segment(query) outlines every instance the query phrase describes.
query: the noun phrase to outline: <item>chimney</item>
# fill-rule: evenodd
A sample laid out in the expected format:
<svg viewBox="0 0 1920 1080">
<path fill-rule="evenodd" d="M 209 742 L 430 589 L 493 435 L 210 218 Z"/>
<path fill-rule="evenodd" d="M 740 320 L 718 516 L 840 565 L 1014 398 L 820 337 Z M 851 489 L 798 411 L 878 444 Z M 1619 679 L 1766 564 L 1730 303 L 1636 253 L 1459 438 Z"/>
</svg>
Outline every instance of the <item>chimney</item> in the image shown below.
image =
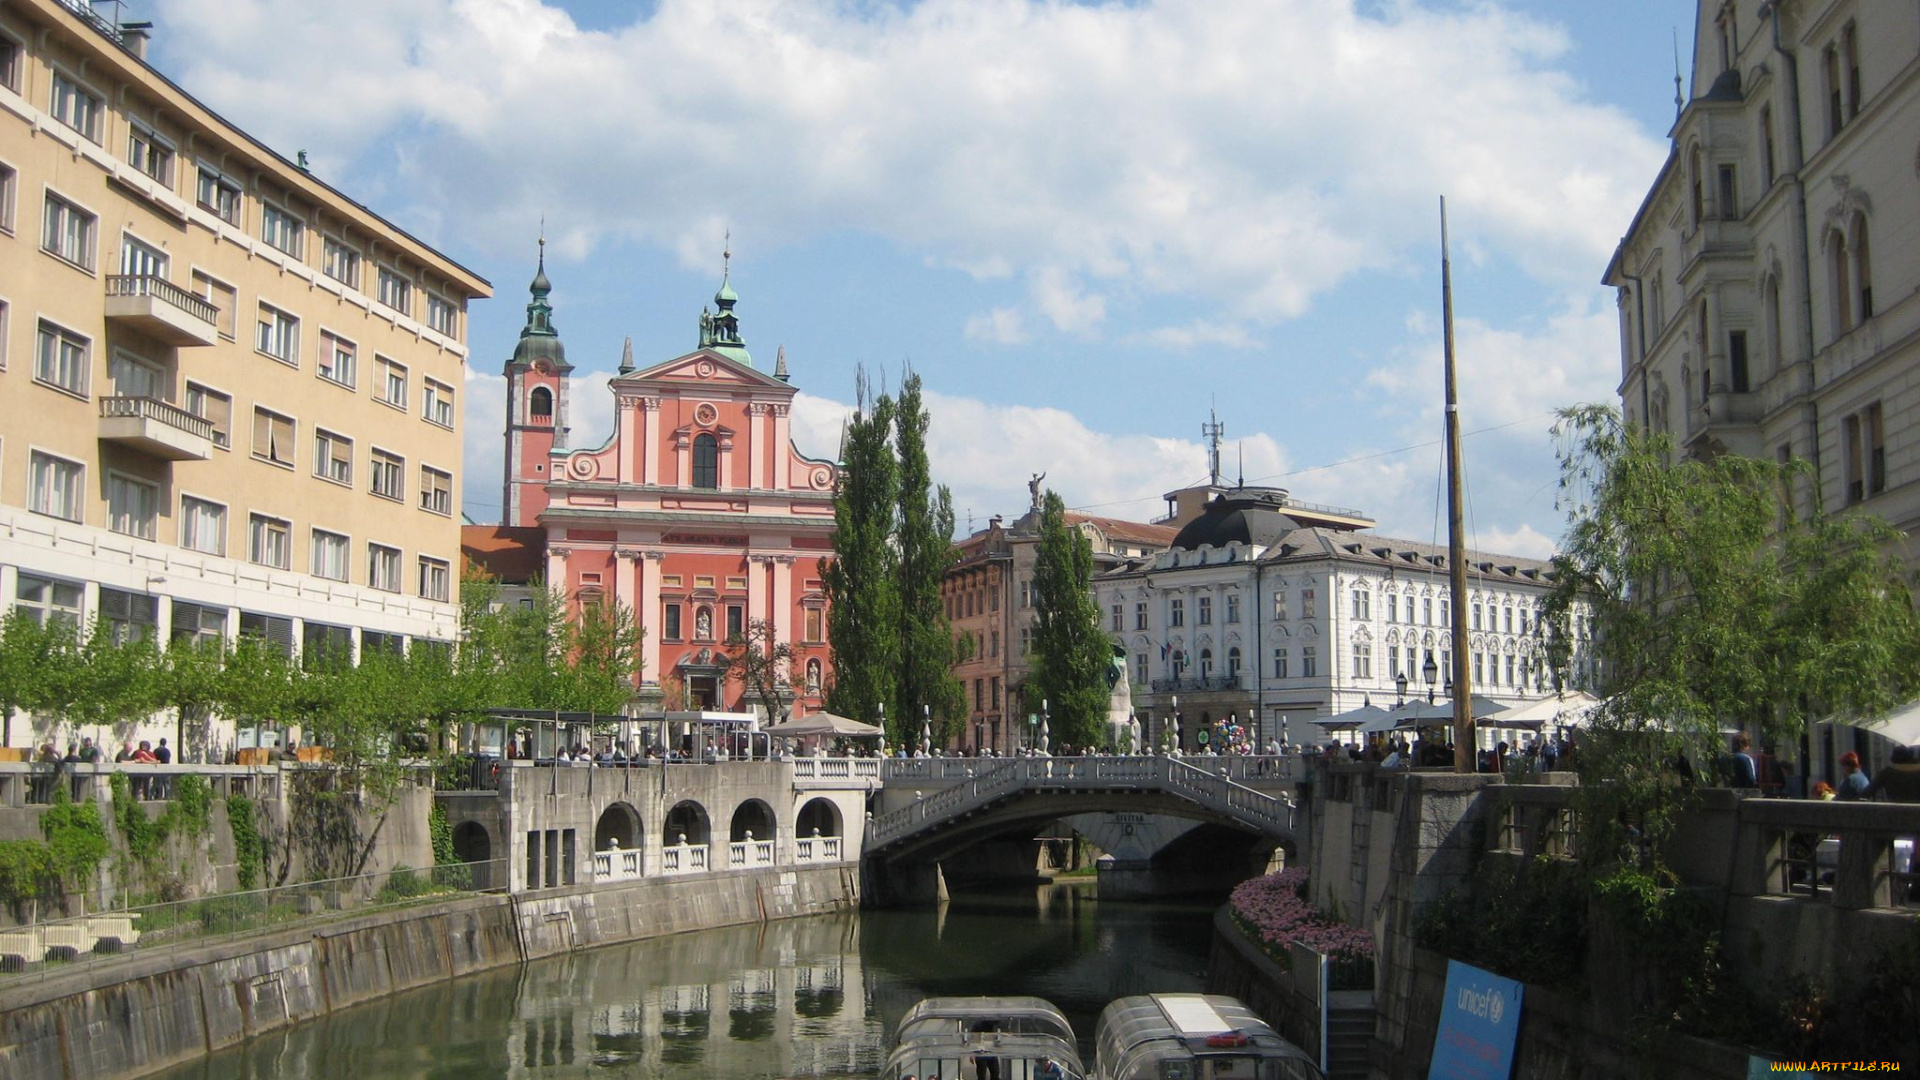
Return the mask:
<svg viewBox="0 0 1920 1080">
<path fill-rule="evenodd" d="M 123 23 L 119 27 L 121 45 L 136 58 L 145 61 L 147 56 L 147 49 L 151 37 L 152 23 L 148 22 Z"/>
</svg>

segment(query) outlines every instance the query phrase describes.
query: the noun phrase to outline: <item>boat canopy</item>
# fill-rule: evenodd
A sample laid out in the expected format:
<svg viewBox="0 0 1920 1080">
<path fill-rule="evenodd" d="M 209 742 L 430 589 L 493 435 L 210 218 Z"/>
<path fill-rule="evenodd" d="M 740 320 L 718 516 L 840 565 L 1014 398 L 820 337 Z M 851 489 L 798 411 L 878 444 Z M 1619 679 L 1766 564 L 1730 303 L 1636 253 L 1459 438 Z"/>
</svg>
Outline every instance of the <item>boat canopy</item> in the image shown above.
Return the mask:
<svg viewBox="0 0 1920 1080">
<path fill-rule="evenodd" d="M 893 1049 L 881 1074 L 883 1080 L 902 1080 L 906 1077 L 953 1077 L 973 1073 L 976 1063 L 991 1058 L 1001 1080 L 1082 1080 L 1084 1075 L 1073 1030 L 1063 1014 L 1051 1004 L 1037 997 L 946 997 L 925 999 L 910 1009 L 900 1022 Z"/>
<path fill-rule="evenodd" d="M 1310 1055 L 1282 1037 L 1238 999 L 1218 995 L 1174 994 L 1133 996 L 1115 1000 L 1101 1013 L 1096 1030 L 1096 1074 L 1103 1080 L 1322 1080 L 1322 1073 Z"/>
</svg>

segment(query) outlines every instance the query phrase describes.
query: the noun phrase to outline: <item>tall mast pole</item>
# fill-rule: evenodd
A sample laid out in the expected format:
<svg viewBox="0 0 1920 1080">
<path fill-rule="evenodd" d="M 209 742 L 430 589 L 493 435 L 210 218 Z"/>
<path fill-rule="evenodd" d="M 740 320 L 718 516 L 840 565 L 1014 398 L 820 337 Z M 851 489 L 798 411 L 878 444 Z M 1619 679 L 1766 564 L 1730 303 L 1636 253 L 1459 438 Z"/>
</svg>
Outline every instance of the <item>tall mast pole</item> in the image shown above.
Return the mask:
<svg viewBox="0 0 1920 1080">
<path fill-rule="evenodd" d="M 1448 507 L 1448 568 L 1452 603 L 1450 605 L 1454 760 L 1455 772 L 1473 773 L 1476 761 L 1471 686 L 1469 674 L 1465 612 L 1468 600 L 1461 483 L 1462 465 L 1447 224 L 1444 195 L 1439 202 L 1441 223 L 1445 402 L 1445 440 Z"/>
</svg>

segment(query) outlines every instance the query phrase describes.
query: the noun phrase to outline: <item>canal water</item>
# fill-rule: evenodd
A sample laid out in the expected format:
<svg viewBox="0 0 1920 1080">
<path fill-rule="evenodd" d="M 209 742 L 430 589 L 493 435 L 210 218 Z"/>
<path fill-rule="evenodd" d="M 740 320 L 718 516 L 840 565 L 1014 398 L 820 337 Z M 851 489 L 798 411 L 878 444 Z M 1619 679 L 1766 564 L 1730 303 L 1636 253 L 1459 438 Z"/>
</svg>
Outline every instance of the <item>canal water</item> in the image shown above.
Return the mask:
<svg viewBox="0 0 1920 1080">
<path fill-rule="evenodd" d="M 463 1080 L 500 1077 L 709 1078 L 713 1080 L 868 1076 L 878 1071 L 897 1021 L 917 1000 L 931 995 L 1032 994 L 1051 1000 L 1068 1015 L 1090 1064 L 1094 1020 L 1107 1002 L 1126 993 L 1200 991 L 1210 943 L 1212 904 L 1098 903 L 1089 881 L 958 896 L 938 909 L 867 911 L 692 933 L 534 962 L 384 999 L 239 1046 L 161 1075 L 166 1080 Z"/>
</svg>

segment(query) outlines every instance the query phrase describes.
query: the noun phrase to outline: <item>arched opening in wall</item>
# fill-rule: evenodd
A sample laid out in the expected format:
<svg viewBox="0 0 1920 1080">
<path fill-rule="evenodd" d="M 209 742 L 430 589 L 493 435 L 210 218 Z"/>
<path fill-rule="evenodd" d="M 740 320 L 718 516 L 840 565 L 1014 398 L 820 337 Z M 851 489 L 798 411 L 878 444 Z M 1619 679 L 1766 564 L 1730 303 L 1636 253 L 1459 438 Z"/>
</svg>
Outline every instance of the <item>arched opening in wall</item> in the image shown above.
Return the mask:
<svg viewBox="0 0 1920 1080">
<path fill-rule="evenodd" d="M 695 437 L 692 446 L 692 467 L 691 486 L 695 488 L 713 490 L 718 488 L 718 445 L 715 436 L 709 433 L 703 433 Z"/>
<path fill-rule="evenodd" d="M 1856 213 L 1853 217 L 1849 234 L 1849 245 L 1851 250 L 1853 278 L 1855 285 L 1859 321 L 1864 322 L 1874 316 L 1874 307 L 1868 232 L 1868 224 L 1864 214 Z"/>
<path fill-rule="evenodd" d="M 1211 677 L 1213 665 L 1213 654 L 1210 648 L 1202 648 L 1199 654 L 1199 677 L 1204 680 Z"/>
<path fill-rule="evenodd" d="M 1703 300 L 1697 309 L 1696 336 L 1700 359 L 1700 391 L 1702 407 L 1708 407 L 1712 392 L 1713 382 L 1709 343 L 1709 321 L 1707 303 Z"/>
<path fill-rule="evenodd" d="M 738 806 L 732 816 L 730 828 L 730 840 L 734 842 L 771 840 L 775 838 L 776 824 L 773 811 L 766 802 L 756 799 L 749 799 Z"/>
<path fill-rule="evenodd" d="M 822 663 L 817 657 L 807 660 L 805 667 L 805 692 L 809 695 L 818 695 L 822 688 Z"/>
<path fill-rule="evenodd" d="M 474 888 L 483 890 L 495 886 L 490 877 L 491 839 L 485 826 L 476 821 L 464 821 L 453 828 L 452 841 L 455 858 L 459 863 L 472 864 L 472 880 Z"/>
<path fill-rule="evenodd" d="M 1238 645 L 1228 648 L 1226 663 L 1226 676 L 1231 679 L 1237 679 L 1240 675 L 1242 663 L 1242 653 Z"/>
<path fill-rule="evenodd" d="M 710 822 L 703 805 L 688 799 L 677 804 L 668 812 L 663 829 L 663 843 L 670 846 L 682 845 L 705 846 L 711 842 Z"/>
<path fill-rule="evenodd" d="M 601 852 L 616 850 L 633 850 L 639 848 L 642 831 L 642 820 L 636 809 L 626 802 L 616 802 L 609 805 L 597 821 L 594 834 L 594 851 Z"/>
<path fill-rule="evenodd" d="M 531 419 L 537 423 L 551 423 L 554 411 L 553 391 L 545 387 L 536 387 L 531 393 L 529 400 L 529 411 Z"/>
<path fill-rule="evenodd" d="M 1829 233 L 1827 245 L 1827 259 L 1829 267 L 1831 318 L 1833 335 L 1836 339 L 1845 334 L 1852 328 L 1852 286 L 1845 239 L 1839 231 Z"/>
<path fill-rule="evenodd" d="M 1763 314 L 1765 322 L 1767 369 L 1762 376 L 1763 380 L 1778 372 L 1782 368 L 1784 352 L 1782 339 L 1781 306 L 1778 277 L 1769 275 L 1764 286 Z"/>
<path fill-rule="evenodd" d="M 1704 179 L 1702 175 L 1702 158 L 1700 148 L 1696 144 L 1690 151 L 1689 168 L 1691 225 L 1698 229 L 1704 214 Z"/>
<path fill-rule="evenodd" d="M 830 799 L 816 798 L 810 800 L 802 806 L 796 820 L 796 834 L 798 838 L 837 837 L 842 835 L 842 818 L 839 808 Z"/>
</svg>

